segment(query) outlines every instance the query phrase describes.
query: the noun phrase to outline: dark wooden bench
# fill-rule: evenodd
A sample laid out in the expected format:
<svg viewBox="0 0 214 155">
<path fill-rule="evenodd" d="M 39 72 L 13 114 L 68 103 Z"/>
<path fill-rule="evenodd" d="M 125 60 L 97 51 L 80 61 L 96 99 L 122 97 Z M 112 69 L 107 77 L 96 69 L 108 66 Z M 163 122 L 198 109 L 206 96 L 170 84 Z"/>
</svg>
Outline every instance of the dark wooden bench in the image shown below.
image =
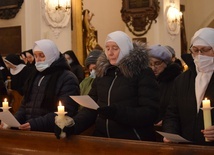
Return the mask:
<svg viewBox="0 0 214 155">
<path fill-rule="evenodd" d="M 184 144 L 170 144 L 154 142 L 138 141 L 127 140 L 106 138 L 101 138 L 81 135 L 73 136 L 69 139 L 56 139 L 53 133 L 34 132 L 30 131 L 8 130 L 0 130 L 0 154 L 3 155 L 5 154 L 10 155 L 14 154 L 39 155 L 63 155 L 67 154 L 72 155 L 116 155 L 160 155 L 214 155 L 214 147 L 210 146 L 203 146 Z"/>
</svg>

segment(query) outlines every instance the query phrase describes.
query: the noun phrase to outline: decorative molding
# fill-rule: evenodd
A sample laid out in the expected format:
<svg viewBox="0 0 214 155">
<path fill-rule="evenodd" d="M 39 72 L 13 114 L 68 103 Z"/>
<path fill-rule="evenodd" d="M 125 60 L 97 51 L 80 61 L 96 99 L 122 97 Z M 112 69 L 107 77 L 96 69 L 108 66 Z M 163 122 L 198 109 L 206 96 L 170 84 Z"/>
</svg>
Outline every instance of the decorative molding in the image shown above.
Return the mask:
<svg viewBox="0 0 214 155">
<path fill-rule="evenodd" d="M 71 7 L 67 9 L 67 8 L 58 9 L 54 7 L 52 7 L 51 0 L 42 0 L 42 10 L 43 16 L 46 22 L 51 28 L 51 29 L 54 33 L 55 37 L 58 38 L 58 37 L 61 32 L 63 28 L 67 26 L 71 18 Z"/>
<path fill-rule="evenodd" d="M 1 0 L 0 5 L 1 3 L 0 8 L 0 19 L 10 19 L 14 18 L 21 8 L 22 4 L 23 4 L 24 0 L 16 0 L 7 2 L 9 1 L 7 0 Z"/>
<path fill-rule="evenodd" d="M 153 21 L 157 22 L 156 19 L 158 16 L 159 11 L 160 9 L 158 0 L 123 0 L 122 3 L 122 7 L 121 12 L 122 20 L 124 21 L 130 32 L 136 36 L 142 36 L 148 32 L 148 31 L 151 27 Z"/>
<path fill-rule="evenodd" d="M 179 34 L 180 30 L 181 20 L 180 20 L 182 16 L 182 12 L 181 14 L 180 11 L 176 8 L 174 7 L 176 6 L 168 6 L 166 9 L 166 21 L 168 33 L 172 36 L 175 36 Z"/>
</svg>

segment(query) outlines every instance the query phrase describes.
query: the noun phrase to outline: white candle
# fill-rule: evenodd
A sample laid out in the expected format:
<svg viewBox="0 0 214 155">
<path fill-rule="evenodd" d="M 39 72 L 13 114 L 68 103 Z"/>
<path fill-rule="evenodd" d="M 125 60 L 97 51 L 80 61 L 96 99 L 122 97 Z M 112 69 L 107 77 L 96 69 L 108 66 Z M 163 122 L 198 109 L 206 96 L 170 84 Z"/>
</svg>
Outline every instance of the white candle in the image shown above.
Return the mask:
<svg viewBox="0 0 214 155">
<path fill-rule="evenodd" d="M 206 97 L 205 100 L 202 101 L 203 107 L 204 108 L 210 108 L 211 107 L 210 104 L 210 99 L 209 101 Z"/>
<path fill-rule="evenodd" d="M 3 109 L 4 108 L 8 108 L 8 103 L 7 98 L 5 98 L 3 103 L 2 104 Z"/>
<path fill-rule="evenodd" d="M 65 109 L 63 105 L 62 107 L 61 101 L 59 101 L 58 112 L 59 113 L 64 113 L 65 112 L 64 108 Z"/>
<path fill-rule="evenodd" d="M 204 129 L 206 129 L 211 126 L 212 126 L 211 115 L 211 111 L 210 107 L 211 109 L 210 103 L 210 99 L 209 101 L 206 97 L 205 100 L 202 101 L 202 105 L 204 109 L 203 110 L 204 125 Z M 206 141 L 208 141 L 207 138 Z"/>
</svg>

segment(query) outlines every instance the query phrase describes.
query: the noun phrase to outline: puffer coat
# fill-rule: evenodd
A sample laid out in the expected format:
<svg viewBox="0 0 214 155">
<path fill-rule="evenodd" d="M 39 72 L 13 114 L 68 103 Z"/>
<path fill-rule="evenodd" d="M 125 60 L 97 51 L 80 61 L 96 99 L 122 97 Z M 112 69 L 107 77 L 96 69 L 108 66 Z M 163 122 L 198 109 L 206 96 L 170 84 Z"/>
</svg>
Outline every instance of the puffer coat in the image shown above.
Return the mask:
<svg viewBox="0 0 214 155">
<path fill-rule="evenodd" d="M 88 95 L 101 107 L 108 106 L 112 106 L 116 107 L 116 112 L 112 119 L 108 119 L 104 118 L 97 114 L 97 111 L 86 108 L 84 108 L 74 117 L 75 123 L 75 133 L 77 134 L 83 131 L 95 122 L 95 129 L 93 134 L 94 136 L 114 138 L 128 139 L 137 140 L 146 140 L 151 141 L 155 140 L 155 133 L 153 127 L 154 122 L 157 118 L 159 110 L 159 88 L 152 70 L 148 66 L 148 59 L 147 50 L 142 46 L 134 44 L 134 50 L 130 52 L 130 54 L 126 56 L 119 62 L 117 66 L 112 66 L 109 62 L 107 58 L 104 53 L 98 58 L 97 67 L 96 71 L 97 75 L 92 85 L 92 88 Z"/>
<path fill-rule="evenodd" d="M 75 75 L 70 71 L 66 61 L 64 57 L 61 57 L 53 63 L 49 68 L 54 68 L 53 71 L 45 75 L 37 71 L 36 72 L 34 79 L 30 84 L 31 86 L 28 91 L 29 91 L 29 100 L 25 99 L 27 94 L 24 95 L 24 99 L 21 106 L 15 115 L 16 119 L 22 124 L 28 122 L 30 122 L 31 130 L 35 131 L 52 132 L 54 131 L 55 119 L 57 108 L 59 101 L 61 101 L 63 106 L 65 106 L 65 110 L 68 116 L 74 116 L 77 112 L 78 108 L 78 104 L 72 100 L 69 96 L 72 95 L 79 95 L 80 91 L 79 88 L 79 84 L 77 79 Z M 45 107 L 44 98 L 52 91 L 48 89 L 48 83 L 50 86 L 54 86 L 53 91 L 54 94 L 47 100 L 53 100 L 50 98 L 56 98 L 50 103 L 49 108 Z M 50 80 L 53 73 L 60 71 L 60 74 L 57 81 L 53 81 L 50 85 Z"/>
</svg>

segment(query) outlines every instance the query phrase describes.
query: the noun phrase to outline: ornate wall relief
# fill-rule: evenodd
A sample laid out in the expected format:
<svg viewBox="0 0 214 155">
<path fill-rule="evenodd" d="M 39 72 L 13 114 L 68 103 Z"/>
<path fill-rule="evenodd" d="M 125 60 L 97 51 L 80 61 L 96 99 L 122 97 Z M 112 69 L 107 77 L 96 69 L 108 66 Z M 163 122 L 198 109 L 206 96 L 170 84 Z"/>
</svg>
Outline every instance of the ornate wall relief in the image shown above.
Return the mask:
<svg viewBox="0 0 214 155">
<path fill-rule="evenodd" d="M 97 40 L 97 31 L 93 25 L 91 23 L 92 17 L 93 19 L 94 14 L 87 9 L 86 9 L 82 11 L 83 19 L 82 23 L 83 27 L 83 56 L 85 59 L 88 55 L 95 47 L 98 43 Z"/>
<path fill-rule="evenodd" d="M 182 13 L 173 5 L 171 5 L 167 7 L 166 10 L 166 21 L 168 33 L 173 36 L 175 36 L 179 34 L 180 30 L 181 23 Z"/>
<path fill-rule="evenodd" d="M 63 28 L 67 26 L 70 20 L 71 16 L 71 4 L 70 0 L 64 0 L 60 1 L 56 0 L 42 0 L 42 2 L 43 16 L 46 22 L 51 28 L 54 33 L 55 36 L 58 37 Z M 60 3 L 61 2 L 63 3 Z"/>
<path fill-rule="evenodd" d="M 23 0 L 0 0 L 0 19 L 9 19 L 14 18 L 21 8 L 22 4 L 25 1 Z"/>
<path fill-rule="evenodd" d="M 157 16 L 158 18 L 159 8 L 159 4 L 158 0 L 123 0 L 122 3 L 122 7 L 121 12 L 122 20 L 124 21 L 130 32 L 136 36 L 142 36 L 148 32 L 148 31 L 151 27 L 153 21 L 157 22 L 156 21 Z"/>
</svg>

